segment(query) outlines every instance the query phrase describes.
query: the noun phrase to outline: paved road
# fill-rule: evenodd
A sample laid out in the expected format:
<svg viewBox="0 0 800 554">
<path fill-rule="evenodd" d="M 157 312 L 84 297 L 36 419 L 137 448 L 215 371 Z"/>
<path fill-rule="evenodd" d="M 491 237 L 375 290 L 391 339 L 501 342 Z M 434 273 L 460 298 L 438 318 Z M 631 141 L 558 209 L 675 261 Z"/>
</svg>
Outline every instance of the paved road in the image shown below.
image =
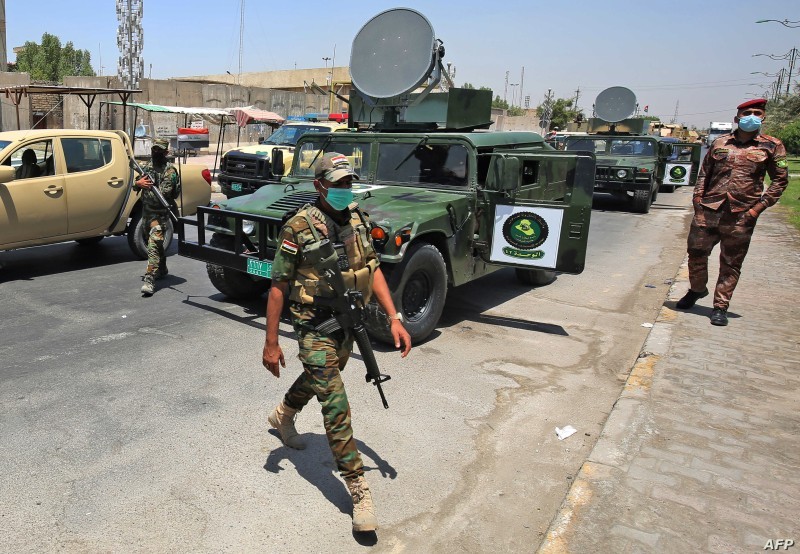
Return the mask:
<svg viewBox="0 0 800 554">
<path fill-rule="evenodd" d="M 562 276 L 550 286 L 532 290 L 517 285 L 512 271 L 504 270 L 450 292 L 440 329 L 403 362 L 394 351 L 377 352 L 380 365 L 394 378 L 385 386 L 391 408 L 385 412 L 357 360 L 345 371 L 358 437 L 383 527 L 372 540 L 351 536 L 347 490 L 335 475 L 318 412 L 312 405 L 297 420 L 311 445 L 305 452 L 287 451 L 267 429 L 265 418 L 299 367 L 288 323 L 281 326 L 290 374 L 276 381 L 259 365 L 264 321 L 264 302 L 230 303 L 212 288 L 200 263 L 172 255 L 169 260 L 171 275 L 151 300 L 138 294 L 144 262 L 133 261 L 124 238 L 106 239 L 93 250 L 72 243 L 0 254 L 0 440 L 4 447 L 0 452 L 0 518 L 8 551 L 296 551 L 308 550 L 312 532 L 325 534 L 330 549 L 351 551 L 376 541 L 380 551 L 502 550 L 531 551 L 538 547 L 574 476 L 590 452 L 648 333 L 642 324 L 654 322 L 683 256 L 690 191 L 662 194 L 650 215 L 629 214 L 610 201 L 596 202 L 587 269 L 581 276 Z M 556 439 L 554 428 L 570 423 L 579 433 L 562 442 Z"/>
</svg>

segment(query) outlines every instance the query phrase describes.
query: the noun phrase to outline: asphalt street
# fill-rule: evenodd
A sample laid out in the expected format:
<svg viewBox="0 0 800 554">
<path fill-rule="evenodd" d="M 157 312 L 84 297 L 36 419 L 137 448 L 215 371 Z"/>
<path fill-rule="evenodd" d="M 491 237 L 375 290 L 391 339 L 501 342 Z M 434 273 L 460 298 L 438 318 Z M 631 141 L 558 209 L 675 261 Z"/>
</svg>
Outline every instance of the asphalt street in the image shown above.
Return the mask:
<svg viewBox="0 0 800 554">
<path fill-rule="evenodd" d="M 301 452 L 287 450 L 268 428 L 266 417 L 300 369 L 289 323 L 280 324 L 288 366 L 280 380 L 269 375 L 260 364 L 264 333 L 264 301 L 234 303 L 211 287 L 203 264 L 169 253 L 170 275 L 151 299 L 140 298 L 139 290 L 145 262 L 133 259 L 124 237 L 106 239 L 94 248 L 71 243 L 0 253 L 0 470 L 0 523 L 5 551 L 301 552 L 320 548 L 317 537 L 326 536 L 325 550 L 422 551 L 533 551 L 540 543 L 578 470 L 589 454 L 660 309 L 684 256 L 691 190 L 660 195 L 650 214 L 634 214 L 608 198 L 595 201 L 586 271 L 578 276 L 562 275 L 549 286 L 531 290 L 517 283 L 512 270 L 503 270 L 451 291 L 438 330 L 403 361 L 396 352 L 378 346 L 378 362 L 393 379 L 384 385 L 391 409 L 384 411 L 374 388 L 363 381 L 364 366 L 355 358 L 345 372 L 355 429 L 382 525 L 376 536 L 356 537 L 351 533 L 349 497 L 335 471 L 317 407 L 311 404 L 297 419 L 310 447 Z M 569 424 L 579 432 L 560 442 L 554 429 Z"/>
</svg>

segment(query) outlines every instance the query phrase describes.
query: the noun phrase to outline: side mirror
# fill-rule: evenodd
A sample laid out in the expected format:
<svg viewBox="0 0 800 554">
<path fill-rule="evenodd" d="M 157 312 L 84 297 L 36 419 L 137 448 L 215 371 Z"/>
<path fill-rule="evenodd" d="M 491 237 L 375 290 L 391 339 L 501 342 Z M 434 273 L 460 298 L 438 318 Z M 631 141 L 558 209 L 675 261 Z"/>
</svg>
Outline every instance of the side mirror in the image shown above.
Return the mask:
<svg viewBox="0 0 800 554">
<path fill-rule="evenodd" d="M 16 179 L 16 171 L 14 167 L 8 166 L 0 166 L 0 183 L 4 183 L 12 181 Z"/>
<path fill-rule="evenodd" d="M 275 148 L 272 152 L 272 167 L 271 169 L 273 176 L 279 178 L 284 175 L 285 171 L 285 167 L 283 153 L 282 149 Z"/>
<path fill-rule="evenodd" d="M 490 163 L 486 183 L 486 189 L 503 192 L 515 190 L 519 187 L 520 177 L 520 159 L 513 157 L 494 156 Z"/>
</svg>

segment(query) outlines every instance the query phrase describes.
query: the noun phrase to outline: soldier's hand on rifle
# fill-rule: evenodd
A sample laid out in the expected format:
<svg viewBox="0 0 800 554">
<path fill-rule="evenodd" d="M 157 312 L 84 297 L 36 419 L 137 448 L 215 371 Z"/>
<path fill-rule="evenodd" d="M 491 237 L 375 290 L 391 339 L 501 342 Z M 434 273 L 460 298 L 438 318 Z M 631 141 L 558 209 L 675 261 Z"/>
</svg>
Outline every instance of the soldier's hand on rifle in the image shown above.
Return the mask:
<svg viewBox="0 0 800 554">
<path fill-rule="evenodd" d="M 262 358 L 262 362 L 265 368 L 269 370 L 275 377 L 280 377 L 280 367 L 286 367 L 284 356 L 279 344 L 272 344 L 265 342 Z"/>
<path fill-rule="evenodd" d="M 142 177 L 138 179 L 135 183 L 138 187 L 145 189 L 147 189 L 151 187 L 153 183 L 152 179 L 147 175 L 143 175 Z"/>
<path fill-rule="evenodd" d="M 390 326 L 390 330 L 392 334 L 396 348 L 400 348 L 402 343 L 401 357 L 403 358 L 407 356 L 411 349 L 411 339 L 409 334 L 398 319 L 393 319 Z"/>
</svg>

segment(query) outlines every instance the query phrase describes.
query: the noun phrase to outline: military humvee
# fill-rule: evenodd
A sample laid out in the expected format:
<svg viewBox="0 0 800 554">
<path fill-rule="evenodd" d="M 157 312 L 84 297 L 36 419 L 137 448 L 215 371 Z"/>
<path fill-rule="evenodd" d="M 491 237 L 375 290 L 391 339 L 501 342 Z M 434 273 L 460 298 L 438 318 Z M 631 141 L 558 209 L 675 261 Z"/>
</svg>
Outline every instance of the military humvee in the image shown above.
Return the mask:
<svg viewBox="0 0 800 554">
<path fill-rule="evenodd" d="M 360 178 L 353 187 L 357 204 L 370 216 L 371 234 L 396 305 L 404 315 L 406 327 L 416 343 L 432 333 L 442 312 L 448 288 L 466 283 L 504 266 L 514 267 L 521 283 L 534 286 L 552 282 L 557 272 L 576 273 L 583 271 L 590 220 L 595 156 L 585 152 L 555 152 L 536 132 L 478 132 L 489 125 L 492 92 L 451 88 L 448 93 L 412 93 L 424 80 L 432 90 L 440 74 L 442 49 L 425 17 L 411 9 L 396 9 L 381 13 L 365 25 L 354 40 L 351 67 L 355 94 L 351 96 L 350 125 L 359 131 L 304 135 L 297 144 L 290 173 L 278 184 L 264 186 L 254 193 L 200 209 L 197 220 L 181 219 L 179 254 L 207 262 L 208 274 L 215 287 L 228 297 L 239 298 L 262 294 L 267 288 L 279 230 L 286 215 L 318 197 L 313 185 L 313 163 L 324 151 L 346 154 Z M 387 41 L 408 41 L 402 45 L 388 44 L 385 50 L 369 47 L 369 55 L 391 57 L 425 43 L 418 55 L 431 66 L 419 75 L 386 91 L 377 90 L 390 78 L 365 61 L 362 36 L 373 38 L 382 28 L 407 30 L 409 36 L 389 32 Z M 378 339 L 391 340 L 386 319 L 375 302 L 370 307 L 369 331 Z M 197 241 L 188 239 L 183 226 L 198 226 Z M 405 62 L 401 58 L 378 64 L 390 68 Z M 362 81 L 372 71 L 374 80 Z"/>
<path fill-rule="evenodd" d="M 594 188 L 596 192 L 609 193 L 631 202 L 633 210 L 639 213 L 648 213 L 660 190 L 666 192 L 674 192 L 676 186 L 693 186 L 696 181 L 700 163 L 701 145 L 694 143 L 686 143 L 647 134 L 649 120 L 627 117 L 634 112 L 636 101 L 632 92 L 624 87 L 611 87 L 598 94 L 595 106 L 598 117 L 589 119 L 587 134 L 567 137 L 565 143 L 566 151 L 587 151 L 596 154 L 596 174 Z"/>
</svg>

